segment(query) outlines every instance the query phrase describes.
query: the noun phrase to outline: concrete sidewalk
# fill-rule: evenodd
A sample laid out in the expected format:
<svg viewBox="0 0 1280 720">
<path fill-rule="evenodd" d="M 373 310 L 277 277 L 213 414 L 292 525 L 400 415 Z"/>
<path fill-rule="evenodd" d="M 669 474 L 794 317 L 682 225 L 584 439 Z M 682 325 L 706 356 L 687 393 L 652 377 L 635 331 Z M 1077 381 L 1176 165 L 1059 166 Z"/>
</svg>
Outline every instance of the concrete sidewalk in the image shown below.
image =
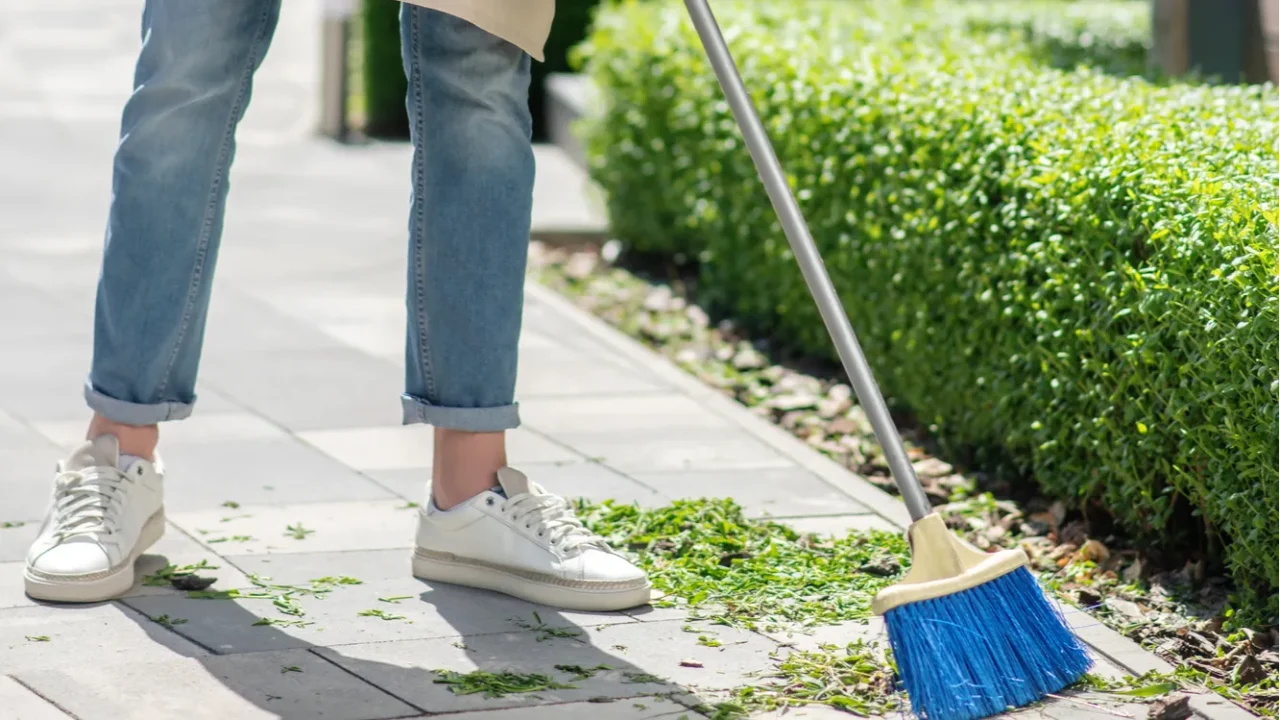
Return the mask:
<svg viewBox="0 0 1280 720">
<path fill-rule="evenodd" d="M 73 608 L 32 603 L 21 591 L 21 560 L 44 511 L 53 463 L 81 437 L 86 414 L 80 392 L 91 351 L 91 310 L 109 190 L 110 160 L 137 44 L 138 3 L 121 0 L 8 0 L 0 6 L 0 426 L 0 662 L 0 719 L 322 718 L 368 720 L 461 711 L 471 720 L 703 717 L 678 702 L 688 690 L 731 689 L 767 667 L 784 639 L 721 628 L 722 648 L 699 646 L 679 612 L 660 610 L 604 615 L 560 612 L 493 594 L 425 584 L 409 576 L 408 549 L 430 456 L 429 429 L 399 426 L 408 148 L 394 144 L 344 148 L 314 138 L 319 1 L 289 0 L 242 132 L 195 417 L 165 428 L 169 528 L 139 569 L 146 574 L 169 563 L 217 565 L 218 588 L 245 587 L 252 572 L 289 584 L 324 576 L 357 575 L 364 583 L 303 601 L 311 626 L 267 627 L 252 624 L 267 611 L 260 600 L 194 601 L 171 589 L 140 586 L 123 601 Z M 679 497 L 732 496 L 754 514 L 776 516 L 809 531 L 900 527 L 906 517 L 896 502 L 540 288 L 529 289 L 519 388 L 526 426 L 511 436 L 512 460 L 556 493 L 655 505 Z M 557 663 L 612 668 L 569 689 L 495 699 L 455 695 L 432 681 L 431 669 L 545 671 Z M 555 175 L 558 158 L 547 156 L 538 196 L 547 204 L 571 181 Z M 875 625 L 826 631 L 800 644 L 879 632 Z M 1033 714 L 1086 715 L 1091 709 L 1057 701 Z M 549 637 L 529 624 L 572 629 L 576 637 Z M 396 621 L 358 615 L 371 607 L 404 616 Z M 662 682 L 629 682 L 628 672 L 657 676 Z M 295 540 L 285 528 L 299 524 L 313 532 Z M 796 717 L 846 717 L 812 709 Z"/>
</svg>

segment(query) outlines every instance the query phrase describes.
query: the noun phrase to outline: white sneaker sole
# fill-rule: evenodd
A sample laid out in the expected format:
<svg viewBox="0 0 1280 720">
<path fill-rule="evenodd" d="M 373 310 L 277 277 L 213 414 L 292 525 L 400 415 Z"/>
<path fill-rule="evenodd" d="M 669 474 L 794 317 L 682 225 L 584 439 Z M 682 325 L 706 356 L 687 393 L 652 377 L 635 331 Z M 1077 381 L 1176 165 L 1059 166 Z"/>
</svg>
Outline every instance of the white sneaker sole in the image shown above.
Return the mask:
<svg viewBox="0 0 1280 720">
<path fill-rule="evenodd" d="M 34 574 L 29 565 L 24 571 L 25 589 L 27 595 L 35 599 L 55 602 L 78 603 L 89 603 L 115 599 L 123 595 L 133 588 L 135 581 L 134 565 L 139 556 L 152 546 L 163 536 L 165 529 L 165 518 L 163 508 L 151 516 L 143 525 L 138 540 L 127 557 L 115 568 L 105 574 L 97 573 L 82 575 L 53 576 L 42 573 Z"/>
<path fill-rule="evenodd" d="M 567 610 L 606 612 L 624 610 L 648 604 L 651 599 L 651 588 L 648 582 L 638 583 L 602 583 L 597 587 L 592 587 L 591 583 L 569 585 L 557 583 L 555 578 L 538 579 L 537 573 L 521 573 L 492 566 L 476 564 L 462 557 L 415 548 L 412 565 L 414 577 L 429 581 L 438 581 L 495 591 L 536 603 Z"/>
</svg>

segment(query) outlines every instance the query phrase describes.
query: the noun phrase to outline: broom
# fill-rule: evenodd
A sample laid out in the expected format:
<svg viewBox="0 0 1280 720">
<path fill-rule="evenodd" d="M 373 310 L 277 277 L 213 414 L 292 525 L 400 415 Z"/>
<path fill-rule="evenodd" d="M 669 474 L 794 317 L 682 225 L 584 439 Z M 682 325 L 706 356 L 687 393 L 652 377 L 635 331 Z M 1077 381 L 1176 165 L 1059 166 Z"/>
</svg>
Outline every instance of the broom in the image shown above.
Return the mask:
<svg viewBox="0 0 1280 720">
<path fill-rule="evenodd" d="M 913 522 L 908 531 L 914 564 L 901 582 L 883 590 L 873 601 L 873 612 L 884 617 L 900 677 L 916 714 L 931 720 L 973 720 L 1032 703 L 1077 681 L 1092 665 L 1089 655 L 1040 588 L 1027 566 L 1029 560 L 1020 549 L 987 554 L 954 536 L 933 509 L 918 480 L 864 356 L 707 1 L 684 0 L 687 9 L 835 347 L 884 453 Z"/>
</svg>

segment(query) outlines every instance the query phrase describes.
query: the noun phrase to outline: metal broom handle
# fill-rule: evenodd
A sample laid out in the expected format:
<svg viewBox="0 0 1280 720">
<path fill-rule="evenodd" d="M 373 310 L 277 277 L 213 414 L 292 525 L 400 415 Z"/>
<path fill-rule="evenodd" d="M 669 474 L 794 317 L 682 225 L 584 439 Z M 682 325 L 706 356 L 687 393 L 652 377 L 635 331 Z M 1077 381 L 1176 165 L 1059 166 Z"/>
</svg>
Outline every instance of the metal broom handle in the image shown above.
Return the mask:
<svg viewBox="0 0 1280 720">
<path fill-rule="evenodd" d="M 919 482 L 857 339 L 787 182 L 779 161 L 748 94 L 707 0 L 684 0 L 687 9 L 777 214 L 807 285 L 814 299 L 861 405 L 883 450 L 895 481 L 913 521 L 928 515 L 932 507 Z"/>
</svg>

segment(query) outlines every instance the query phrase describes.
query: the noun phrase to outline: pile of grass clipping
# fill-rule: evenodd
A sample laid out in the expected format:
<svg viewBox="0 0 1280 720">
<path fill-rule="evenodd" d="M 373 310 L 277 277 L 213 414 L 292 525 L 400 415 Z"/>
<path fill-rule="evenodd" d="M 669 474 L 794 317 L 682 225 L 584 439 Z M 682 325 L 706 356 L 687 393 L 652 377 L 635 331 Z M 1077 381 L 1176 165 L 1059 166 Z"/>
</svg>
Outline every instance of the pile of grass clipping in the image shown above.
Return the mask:
<svg viewBox="0 0 1280 720">
<path fill-rule="evenodd" d="M 611 503 L 578 506 L 583 521 L 615 547 L 628 549 L 666 597 L 658 604 L 686 606 L 697 614 L 721 624 L 748 629 L 763 629 L 830 624 L 869 617 L 871 598 L 882 588 L 897 580 L 910 562 L 909 547 L 901 534 L 873 531 L 832 538 L 804 535 L 777 523 L 749 520 L 733 500 L 708 499 L 693 501 L 679 500 L 655 510 Z"/>
</svg>

